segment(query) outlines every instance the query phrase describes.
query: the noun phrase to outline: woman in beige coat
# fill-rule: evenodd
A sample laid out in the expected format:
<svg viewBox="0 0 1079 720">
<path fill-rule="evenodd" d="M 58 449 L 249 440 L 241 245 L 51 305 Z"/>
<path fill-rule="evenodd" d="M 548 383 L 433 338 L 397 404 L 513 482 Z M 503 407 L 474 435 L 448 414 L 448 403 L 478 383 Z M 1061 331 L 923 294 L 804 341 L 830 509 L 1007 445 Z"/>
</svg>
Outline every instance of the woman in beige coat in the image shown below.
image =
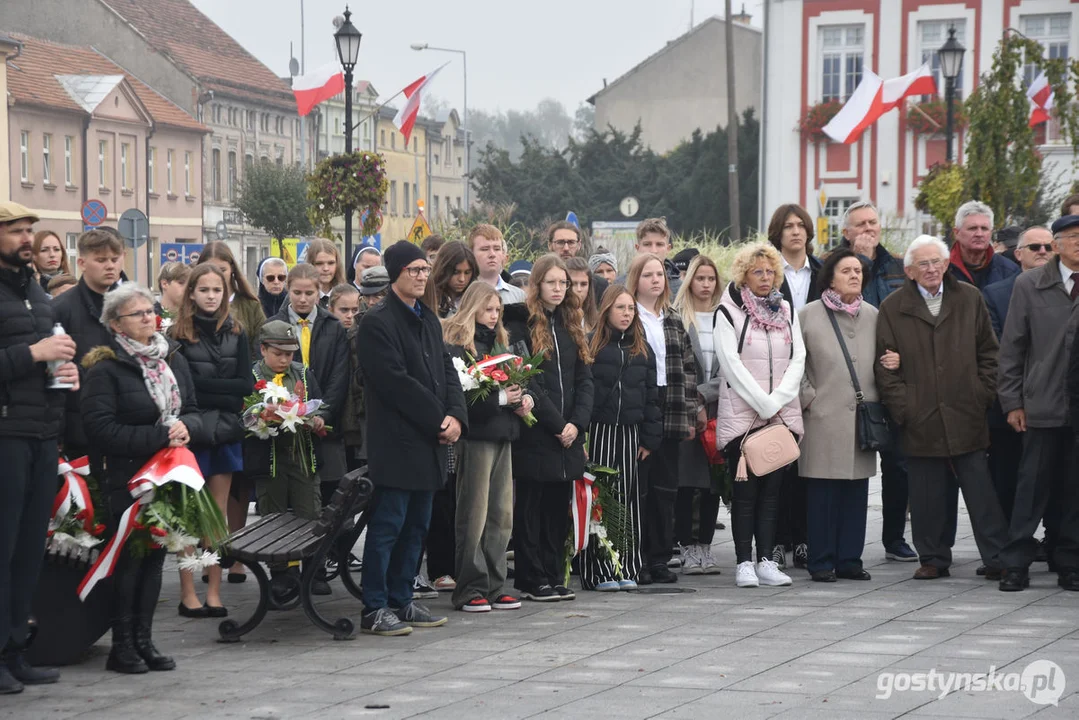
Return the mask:
<svg viewBox="0 0 1079 720">
<path fill-rule="evenodd" d="M 829 255 L 818 275 L 822 298 L 805 306 L 798 316 L 806 351 L 805 372 L 802 379 L 801 396 L 805 434 L 798 463 L 799 474 L 807 483 L 808 568 L 813 581 L 835 582 L 837 578 L 868 581 L 871 575 L 863 569 L 861 556 L 865 541 L 868 480 L 876 471 L 876 452 L 859 450 L 856 435 L 856 397 L 850 373 L 829 315 L 834 315 L 854 367 L 866 402 L 878 402 L 874 373 L 877 309 L 861 300 L 861 292 L 865 271 L 862 261 L 849 249 L 842 248 Z M 888 352 L 880 361 L 888 368 L 898 367 L 899 356 Z"/>
</svg>

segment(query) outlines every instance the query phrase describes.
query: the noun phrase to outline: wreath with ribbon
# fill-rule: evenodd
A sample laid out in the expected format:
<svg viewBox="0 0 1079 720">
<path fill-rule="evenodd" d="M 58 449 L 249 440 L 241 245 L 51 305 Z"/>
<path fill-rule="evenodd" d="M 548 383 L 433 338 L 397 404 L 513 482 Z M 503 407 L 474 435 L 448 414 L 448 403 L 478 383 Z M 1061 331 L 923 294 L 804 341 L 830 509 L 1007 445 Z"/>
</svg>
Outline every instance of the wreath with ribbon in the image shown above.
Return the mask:
<svg viewBox="0 0 1079 720">
<path fill-rule="evenodd" d="M 380 154 L 364 151 L 333 155 L 320 161 L 308 179 L 309 218 L 317 234 L 332 239 L 335 235 L 331 223 L 332 219 L 345 215 L 347 209 L 360 213 L 363 236 L 376 234 L 381 226 L 381 207 L 388 189 L 385 160 Z"/>
</svg>

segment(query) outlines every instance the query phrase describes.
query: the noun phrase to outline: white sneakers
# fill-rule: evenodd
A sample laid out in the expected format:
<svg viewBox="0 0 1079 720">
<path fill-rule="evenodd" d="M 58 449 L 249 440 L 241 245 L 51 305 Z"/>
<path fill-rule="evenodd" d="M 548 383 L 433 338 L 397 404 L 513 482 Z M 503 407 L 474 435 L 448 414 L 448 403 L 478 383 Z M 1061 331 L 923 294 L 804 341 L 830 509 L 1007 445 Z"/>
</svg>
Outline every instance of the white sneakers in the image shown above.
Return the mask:
<svg viewBox="0 0 1079 720">
<path fill-rule="evenodd" d="M 769 560 L 762 560 L 755 566 L 750 560 L 738 564 L 736 572 L 736 586 L 741 587 L 778 586 L 787 586 L 792 584 L 792 579 L 780 570 L 776 562 Z"/>
<path fill-rule="evenodd" d="M 792 584 L 792 579 L 786 574 L 780 570 L 776 562 L 769 560 L 762 560 L 757 564 L 756 571 L 756 575 L 761 586 L 787 586 Z"/>
<path fill-rule="evenodd" d="M 704 573 L 699 545 L 681 546 L 682 573 L 686 575 L 700 575 Z"/>
<path fill-rule="evenodd" d="M 710 545 L 701 544 L 697 546 L 698 550 L 698 556 L 701 566 L 703 574 L 721 574 L 721 569 L 714 559 L 712 553 L 712 549 Z"/>
<path fill-rule="evenodd" d="M 758 587 L 760 583 L 753 563 L 749 561 L 738 563 L 736 571 L 736 585 L 739 587 Z"/>
</svg>

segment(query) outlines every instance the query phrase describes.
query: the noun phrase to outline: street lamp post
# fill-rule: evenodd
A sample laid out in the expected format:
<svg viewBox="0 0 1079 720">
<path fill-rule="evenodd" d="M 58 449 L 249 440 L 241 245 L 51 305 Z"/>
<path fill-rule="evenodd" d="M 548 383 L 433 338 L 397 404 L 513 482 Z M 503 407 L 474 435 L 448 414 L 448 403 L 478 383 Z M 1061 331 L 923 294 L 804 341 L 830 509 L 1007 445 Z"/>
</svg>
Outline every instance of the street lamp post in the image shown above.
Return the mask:
<svg viewBox="0 0 1079 720">
<path fill-rule="evenodd" d="M 470 130 L 468 110 L 467 87 L 467 55 L 465 51 L 431 46 L 426 43 L 411 44 L 411 49 L 418 51 L 428 50 L 460 54 L 462 56 L 464 85 L 463 110 L 463 118 L 465 141 L 465 173 L 467 178 L 470 172 L 470 145 L 469 134 Z M 464 191 L 464 212 L 468 213 L 470 206 L 470 179 L 466 179 Z"/>
<path fill-rule="evenodd" d="M 941 68 L 941 72 L 945 80 L 946 124 L 945 130 L 946 140 L 946 162 L 951 163 L 954 157 L 953 145 L 954 141 L 954 108 L 956 80 L 961 72 L 965 49 L 955 37 L 955 29 L 954 25 L 949 28 L 949 36 L 945 43 L 938 52 Z"/>
<path fill-rule="evenodd" d="M 343 22 L 334 34 L 338 55 L 344 71 L 345 97 L 345 155 L 352 153 L 352 99 L 353 71 L 357 62 L 362 35 L 350 21 L 351 13 L 346 5 Z M 346 262 L 352 262 L 352 216 L 355 208 L 346 205 L 344 217 L 345 251 Z"/>
</svg>

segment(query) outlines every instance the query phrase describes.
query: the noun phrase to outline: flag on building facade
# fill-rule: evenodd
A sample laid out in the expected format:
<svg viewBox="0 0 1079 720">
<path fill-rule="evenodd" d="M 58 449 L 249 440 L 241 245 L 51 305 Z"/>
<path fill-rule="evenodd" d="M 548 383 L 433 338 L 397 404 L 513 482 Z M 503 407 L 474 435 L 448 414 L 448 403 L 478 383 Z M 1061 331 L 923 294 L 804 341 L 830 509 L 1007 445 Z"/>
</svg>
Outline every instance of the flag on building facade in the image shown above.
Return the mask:
<svg viewBox="0 0 1079 720">
<path fill-rule="evenodd" d="M 1030 114 L 1028 125 L 1032 127 L 1049 120 L 1054 101 L 1054 93 L 1044 69 L 1032 83 L 1027 91 L 1027 96 L 1030 102 Z"/>
<path fill-rule="evenodd" d="M 860 83 L 846 103 L 823 129 L 824 133 L 837 142 L 847 144 L 857 141 L 865 130 L 887 112 L 899 106 L 906 97 L 936 93 L 936 84 L 928 64 L 924 64 L 918 70 L 903 76 L 886 81 L 871 71 L 865 69 Z"/>
<path fill-rule="evenodd" d="M 421 77 L 406 87 L 402 92 L 406 98 L 405 103 L 394 118 L 393 123 L 403 134 L 407 145 L 419 111 L 421 102 L 421 96 L 424 89 L 447 63 L 424 76 Z"/>
<path fill-rule="evenodd" d="M 297 105 L 297 111 L 300 116 L 307 116 L 316 105 L 343 92 L 345 87 L 342 68 L 338 62 L 331 62 L 303 75 L 294 77 L 292 87 Z"/>
</svg>

